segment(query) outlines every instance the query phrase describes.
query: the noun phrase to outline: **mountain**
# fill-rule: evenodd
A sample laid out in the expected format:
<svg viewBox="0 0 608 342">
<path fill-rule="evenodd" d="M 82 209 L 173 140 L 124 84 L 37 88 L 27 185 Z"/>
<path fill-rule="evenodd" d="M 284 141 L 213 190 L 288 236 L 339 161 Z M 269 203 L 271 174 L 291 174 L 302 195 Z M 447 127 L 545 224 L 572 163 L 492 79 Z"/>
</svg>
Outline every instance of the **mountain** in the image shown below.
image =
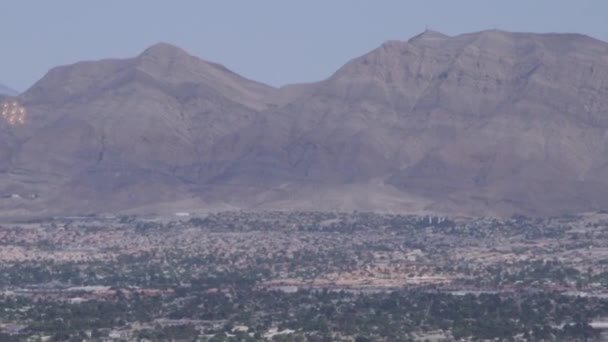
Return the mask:
<svg viewBox="0 0 608 342">
<path fill-rule="evenodd" d="M 0 96 L 4 95 L 13 96 L 17 95 L 18 93 L 18 92 L 0 83 Z"/>
<path fill-rule="evenodd" d="M 241 77 L 217 64 L 206 62 L 168 44 L 157 44 L 133 59 L 84 62 L 51 70 L 46 76 L 18 98 L 28 110 L 27 125 L 2 130 L 8 151 L 4 153 L 4 173 L 0 175 L 0 193 L 36 194 L 32 200 L 0 200 L 4 213 L 57 212 L 153 211 L 227 208 L 270 209 L 378 210 L 476 215 L 552 215 L 608 208 L 608 44 L 583 35 L 514 33 L 493 30 L 455 36 L 427 31 L 407 41 L 389 41 L 366 55 L 353 59 L 324 81 L 276 89 Z"/>
<path fill-rule="evenodd" d="M 82 211 L 117 210 L 158 201 L 172 201 L 186 193 L 191 185 L 204 182 L 208 171 L 222 166 L 210 156 L 213 152 L 210 148 L 221 138 L 252 120 L 255 113 L 269 106 L 265 101 L 276 89 L 242 78 L 220 65 L 203 61 L 174 46 L 162 43 L 151 47 L 135 58 L 123 60 L 107 60 L 79 63 L 54 69 L 18 98 L 27 109 L 27 125 L 13 128 L 11 134 L 17 138 L 16 147 L 10 157 L 4 192 L 39 196 L 40 210 L 48 208 L 45 199 L 53 204 L 50 209 Z"/>
<path fill-rule="evenodd" d="M 282 182 L 322 182 L 322 187 L 374 181 L 381 186 L 343 194 L 344 198 L 372 198 L 387 188 L 401 192 L 393 200 L 414 198 L 414 205 L 421 202 L 426 210 L 480 215 L 521 213 L 543 215 L 605 208 L 607 203 L 605 142 L 608 114 L 607 87 L 608 66 L 606 55 L 608 44 L 584 36 L 565 34 L 529 34 L 488 31 L 451 37 L 428 31 L 406 42 L 392 41 L 365 55 L 350 61 L 327 80 L 308 86 L 304 96 L 273 112 L 265 113 L 266 120 L 244 129 L 239 134 L 260 131 L 268 122 L 275 125 L 262 139 L 253 138 L 244 145 L 256 147 L 257 154 L 239 161 L 232 174 L 242 178 L 267 174 L 266 169 L 285 177 Z M 373 209 L 381 209 L 387 199 L 384 194 Z M 263 177 L 257 177 L 254 182 L 264 182 Z"/>
</svg>

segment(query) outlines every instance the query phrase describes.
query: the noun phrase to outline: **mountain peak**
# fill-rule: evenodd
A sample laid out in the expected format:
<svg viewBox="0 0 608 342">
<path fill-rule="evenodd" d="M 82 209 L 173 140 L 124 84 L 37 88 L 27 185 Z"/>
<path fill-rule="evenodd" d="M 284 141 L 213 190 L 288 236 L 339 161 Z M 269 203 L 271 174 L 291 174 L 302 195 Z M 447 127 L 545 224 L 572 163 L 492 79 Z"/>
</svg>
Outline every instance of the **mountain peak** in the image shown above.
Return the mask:
<svg viewBox="0 0 608 342">
<path fill-rule="evenodd" d="M 159 42 L 149 47 L 142 52 L 139 56 L 140 58 L 144 57 L 163 58 L 174 58 L 178 56 L 185 56 L 192 57 L 186 51 L 174 45 L 164 42 Z"/>
<path fill-rule="evenodd" d="M 449 36 L 437 31 L 426 29 L 425 31 L 413 37 L 409 40 L 410 42 L 422 40 L 440 40 L 449 38 Z"/>
<path fill-rule="evenodd" d="M 146 73 L 156 78 L 173 83 L 192 82 L 199 83 L 208 73 L 213 71 L 209 63 L 197 57 L 191 55 L 184 50 L 171 44 L 162 42 L 151 46 L 142 52 L 135 60 L 137 69 Z"/>
</svg>

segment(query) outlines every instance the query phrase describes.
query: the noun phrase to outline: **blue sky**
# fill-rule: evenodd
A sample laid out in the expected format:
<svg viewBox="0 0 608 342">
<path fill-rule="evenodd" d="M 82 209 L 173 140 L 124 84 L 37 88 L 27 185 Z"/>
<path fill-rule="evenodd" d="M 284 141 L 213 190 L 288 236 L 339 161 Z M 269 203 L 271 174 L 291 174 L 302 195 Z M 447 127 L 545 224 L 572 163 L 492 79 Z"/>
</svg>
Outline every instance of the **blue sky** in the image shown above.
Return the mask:
<svg viewBox="0 0 608 342">
<path fill-rule="evenodd" d="M 25 90 L 54 66 L 83 60 L 135 56 L 148 46 L 160 41 L 172 43 L 202 58 L 220 63 L 247 77 L 277 86 L 286 84 L 320 80 L 327 77 L 347 61 L 376 47 L 384 41 L 392 39 L 405 40 L 429 28 L 448 34 L 456 34 L 495 28 L 512 31 L 541 32 L 578 32 L 608 41 L 608 0 L 422 0 L 418 1 L 394 0 L 258 0 L 219 0 L 215 1 L 193 0 L 112 0 L 94 1 L 72 0 L 2 0 L 0 6 L 0 32 L 3 36 L 0 64 L 0 82 L 20 90 Z"/>
</svg>

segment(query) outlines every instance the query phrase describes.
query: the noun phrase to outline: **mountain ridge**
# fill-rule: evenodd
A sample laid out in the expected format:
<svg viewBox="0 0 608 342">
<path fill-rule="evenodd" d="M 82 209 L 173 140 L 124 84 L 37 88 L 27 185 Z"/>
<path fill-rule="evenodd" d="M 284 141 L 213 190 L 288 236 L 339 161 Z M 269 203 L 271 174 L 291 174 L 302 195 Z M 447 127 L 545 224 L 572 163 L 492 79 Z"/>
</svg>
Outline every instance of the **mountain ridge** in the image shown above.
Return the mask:
<svg viewBox="0 0 608 342">
<path fill-rule="evenodd" d="M 28 109 L 29 124 L 12 130 L 7 172 L 0 174 L 0 193 L 34 194 L 35 200 L 0 200 L 0 208 L 7 213 L 30 212 L 43 209 L 52 212 L 97 212 L 166 207 L 172 202 L 190 203 L 191 208 L 369 210 L 487 215 L 550 215 L 608 208 L 608 158 L 605 153 L 608 128 L 608 43 L 584 36 L 569 34 L 529 34 L 490 30 L 451 37 L 430 30 L 404 41 L 388 41 L 368 53 L 351 60 L 324 81 L 275 88 L 244 78 L 216 63 L 204 61 L 168 43 L 155 44 L 134 58 L 86 62 L 55 68 L 18 98 Z"/>
</svg>

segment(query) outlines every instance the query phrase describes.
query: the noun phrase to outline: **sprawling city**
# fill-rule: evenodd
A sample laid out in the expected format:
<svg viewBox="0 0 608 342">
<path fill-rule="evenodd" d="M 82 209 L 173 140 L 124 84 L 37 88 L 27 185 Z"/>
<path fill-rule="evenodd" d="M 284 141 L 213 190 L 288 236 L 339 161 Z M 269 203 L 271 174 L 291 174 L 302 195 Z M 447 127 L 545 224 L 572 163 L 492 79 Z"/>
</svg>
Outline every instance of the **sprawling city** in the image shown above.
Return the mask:
<svg viewBox="0 0 608 342">
<path fill-rule="evenodd" d="M 174 217 L 95 216 L 58 218 L 0 225 L 0 324 L 2 341 L 137 341 L 142 340 L 208 341 L 370 341 L 383 340 L 406 341 L 469 340 L 584 340 L 599 337 L 608 325 L 608 212 L 540 220 L 518 216 L 506 220 L 488 219 L 450 219 L 432 216 L 409 216 L 360 212 L 342 213 L 318 212 L 243 212 L 239 211 L 193 216 L 183 212 Z"/>
</svg>

